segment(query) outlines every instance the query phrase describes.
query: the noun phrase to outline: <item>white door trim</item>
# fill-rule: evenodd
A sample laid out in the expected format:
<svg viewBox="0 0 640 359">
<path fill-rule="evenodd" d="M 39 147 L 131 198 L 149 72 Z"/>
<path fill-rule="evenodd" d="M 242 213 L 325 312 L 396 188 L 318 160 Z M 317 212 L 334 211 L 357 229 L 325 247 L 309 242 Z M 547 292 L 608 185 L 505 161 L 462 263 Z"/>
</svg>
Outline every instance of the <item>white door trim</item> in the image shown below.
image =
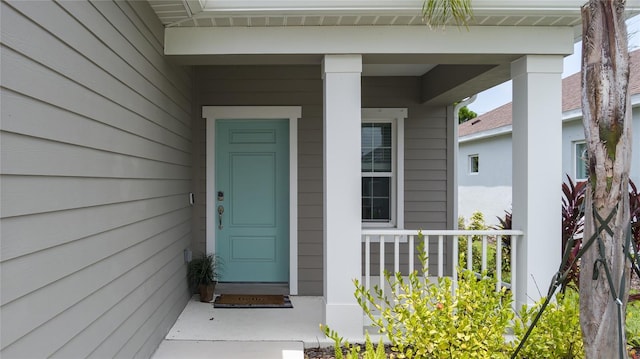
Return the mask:
<svg viewBox="0 0 640 359">
<path fill-rule="evenodd" d="M 249 119 L 265 120 L 282 119 L 289 119 L 289 187 L 290 191 L 289 200 L 289 233 L 290 247 L 289 291 L 291 295 L 298 295 L 298 216 L 298 192 L 297 188 L 298 180 L 297 164 L 298 150 L 298 120 L 301 116 L 302 108 L 298 106 L 202 106 L 202 116 L 206 121 L 206 244 L 206 252 L 215 252 L 215 212 L 216 195 L 215 172 L 215 120 L 220 119 L 232 120 Z"/>
</svg>

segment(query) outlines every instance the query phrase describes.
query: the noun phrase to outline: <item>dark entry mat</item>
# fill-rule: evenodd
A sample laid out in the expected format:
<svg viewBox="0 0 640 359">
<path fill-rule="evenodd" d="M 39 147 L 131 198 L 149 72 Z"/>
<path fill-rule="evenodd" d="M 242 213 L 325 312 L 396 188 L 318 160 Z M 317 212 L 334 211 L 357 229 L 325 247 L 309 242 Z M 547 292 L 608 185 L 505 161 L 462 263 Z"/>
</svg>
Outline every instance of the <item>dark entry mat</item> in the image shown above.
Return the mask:
<svg viewBox="0 0 640 359">
<path fill-rule="evenodd" d="M 281 295 L 250 295 L 228 294 L 222 294 L 217 297 L 214 302 L 214 308 L 293 308 L 289 296 Z"/>
</svg>

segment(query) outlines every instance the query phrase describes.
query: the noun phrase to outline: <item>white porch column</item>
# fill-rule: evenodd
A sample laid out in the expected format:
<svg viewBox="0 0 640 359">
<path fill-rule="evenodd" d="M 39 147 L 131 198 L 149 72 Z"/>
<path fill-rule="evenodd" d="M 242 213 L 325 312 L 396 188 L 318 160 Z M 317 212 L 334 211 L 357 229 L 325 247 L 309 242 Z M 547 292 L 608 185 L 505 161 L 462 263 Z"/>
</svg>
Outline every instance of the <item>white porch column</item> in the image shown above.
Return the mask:
<svg viewBox="0 0 640 359">
<path fill-rule="evenodd" d="M 362 59 L 361 55 L 325 55 L 322 70 L 324 88 L 324 247 L 324 295 L 325 307 L 324 322 L 345 338 L 361 338 L 363 331 L 363 313 L 353 294 L 355 289 L 352 280 L 361 278 L 361 164 L 360 159 L 361 137 L 361 81 Z"/>
<path fill-rule="evenodd" d="M 516 300 L 518 307 L 523 304 L 532 302 L 545 295 L 553 276 L 557 270 L 561 259 L 561 212 L 562 152 L 562 83 L 561 76 L 563 64 L 562 55 L 527 55 L 513 62 L 511 68 L 513 84 L 513 127 L 512 144 L 513 148 L 512 167 L 513 228 L 523 230 L 525 235 L 518 248 Z"/>
</svg>

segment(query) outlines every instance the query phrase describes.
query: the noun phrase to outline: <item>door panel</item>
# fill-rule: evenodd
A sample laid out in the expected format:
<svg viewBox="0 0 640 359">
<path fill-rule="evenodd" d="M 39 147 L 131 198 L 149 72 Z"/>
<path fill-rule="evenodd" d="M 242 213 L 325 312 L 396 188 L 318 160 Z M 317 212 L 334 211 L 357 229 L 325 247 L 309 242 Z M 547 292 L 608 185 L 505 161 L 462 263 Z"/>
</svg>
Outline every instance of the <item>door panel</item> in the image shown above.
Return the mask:
<svg viewBox="0 0 640 359">
<path fill-rule="evenodd" d="M 217 120 L 216 125 L 216 189 L 224 195 L 216 201 L 216 208 L 223 205 L 224 211 L 219 218 L 221 226 L 216 227 L 216 254 L 221 258 L 223 267 L 220 274 L 220 280 L 230 282 L 286 282 L 289 278 L 289 149 L 288 120 Z"/>
<path fill-rule="evenodd" d="M 230 199 L 233 210 L 231 220 L 231 224 L 235 226 L 275 226 L 276 200 L 276 193 L 275 153 L 269 153 L 261 154 L 257 153 L 230 153 L 229 164 L 231 195 Z"/>
</svg>

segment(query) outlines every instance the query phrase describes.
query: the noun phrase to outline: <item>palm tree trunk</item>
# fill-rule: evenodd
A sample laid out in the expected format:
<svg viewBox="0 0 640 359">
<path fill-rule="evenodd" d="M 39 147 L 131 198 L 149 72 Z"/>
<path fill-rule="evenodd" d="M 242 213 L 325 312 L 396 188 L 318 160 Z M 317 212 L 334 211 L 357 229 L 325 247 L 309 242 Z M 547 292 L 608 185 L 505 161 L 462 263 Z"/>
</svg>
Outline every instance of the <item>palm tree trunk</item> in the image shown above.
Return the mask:
<svg viewBox="0 0 640 359">
<path fill-rule="evenodd" d="M 629 284 L 629 262 L 624 255 L 623 248 L 629 223 L 628 186 L 631 155 L 630 139 L 631 133 L 631 110 L 628 88 L 629 70 L 626 27 L 624 19 L 625 0 L 591 0 L 582 7 L 583 35 L 582 66 L 582 97 L 583 119 L 588 152 L 589 183 L 586 192 L 584 243 L 596 233 L 601 241 L 601 245 L 596 241 L 589 248 L 581 260 L 580 287 L 580 320 L 585 348 L 586 358 L 626 358 L 624 323 Z M 610 270 L 613 288 L 608 283 L 605 266 Z M 603 225 L 609 227 L 611 232 L 596 230 Z M 621 293 L 621 283 L 626 289 Z M 619 319 L 619 309 L 623 315 Z M 614 298 L 619 298 L 619 304 Z"/>
</svg>

